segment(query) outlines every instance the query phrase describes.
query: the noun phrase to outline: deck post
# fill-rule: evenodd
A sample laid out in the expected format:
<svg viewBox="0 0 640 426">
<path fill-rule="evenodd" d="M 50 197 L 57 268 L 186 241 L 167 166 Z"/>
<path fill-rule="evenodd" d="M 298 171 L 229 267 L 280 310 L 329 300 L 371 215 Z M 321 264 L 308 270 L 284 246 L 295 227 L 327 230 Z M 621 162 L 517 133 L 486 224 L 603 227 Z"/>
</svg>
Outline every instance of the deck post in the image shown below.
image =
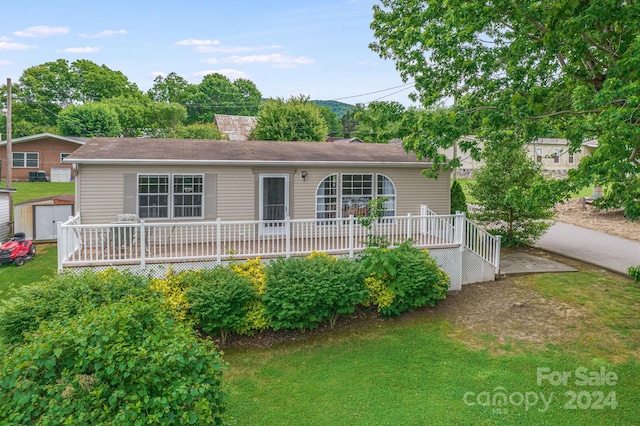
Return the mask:
<svg viewBox="0 0 640 426">
<path fill-rule="evenodd" d="M 286 250 L 286 258 L 292 257 L 291 256 L 291 223 L 290 218 L 288 215 L 285 219 L 285 236 L 286 242 L 285 240 Z"/>
<path fill-rule="evenodd" d="M 146 267 L 146 236 L 145 225 L 145 221 L 144 219 L 140 221 L 140 236 L 141 264 L 141 269 L 144 271 Z"/>
<path fill-rule="evenodd" d="M 354 216 L 350 214 L 349 219 L 349 258 L 353 258 L 354 256 Z"/>
<path fill-rule="evenodd" d="M 66 245 L 65 243 L 66 239 L 66 235 L 63 235 L 63 229 L 67 229 L 62 227 L 62 222 L 56 222 L 57 232 L 57 238 L 59 242 L 57 255 L 58 261 L 57 269 L 58 273 L 62 273 L 63 269 L 63 259 L 66 252 Z M 71 219 L 71 217 L 68 218 Z"/>
<path fill-rule="evenodd" d="M 410 213 L 408 213 L 408 217 L 407 228 L 406 233 L 407 231 L 407 235 L 405 239 L 406 240 L 410 240 L 412 237 L 412 214 Z"/>
<path fill-rule="evenodd" d="M 466 216 L 464 212 L 456 211 L 455 222 L 455 233 L 456 237 L 455 242 L 459 245 L 460 251 L 464 251 L 465 247 L 465 236 L 466 220 Z"/>
<path fill-rule="evenodd" d="M 216 261 L 218 265 L 221 264 L 221 219 L 217 217 L 216 226 Z"/>
<path fill-rule="evenodd" d="M 502 236 L 498 235 L 496 238 L 495 260 L 495 269 L 496 273 L 494 274 L 499 275 L 500 273 L 500 258 L 501 244 L 501 240 Z"/>
</svg>

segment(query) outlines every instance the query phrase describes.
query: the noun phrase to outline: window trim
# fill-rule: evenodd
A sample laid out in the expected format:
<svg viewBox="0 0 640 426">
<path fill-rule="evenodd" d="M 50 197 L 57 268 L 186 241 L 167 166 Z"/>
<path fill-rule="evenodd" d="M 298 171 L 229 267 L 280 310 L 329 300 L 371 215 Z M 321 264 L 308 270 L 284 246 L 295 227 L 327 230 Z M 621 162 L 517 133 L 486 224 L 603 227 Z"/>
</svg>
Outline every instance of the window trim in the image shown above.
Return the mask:
<svg viewBox="0 0 640 426">
<path fill-rule="evenodd" d="M 62 152 L 58 155 L 60 156 L 59 160 L 60 164 L 63 164 L 63 160 L 72 153 Z"/>
<path fill-rule="evenodd" d="M 13 152 L 12 155 L 12 168 L 27 168 L 38 169 L 40 168 L 39 153 L 40 152 L 21 152 L 17 151 L 19 152 Z M 28 166 L 27 163 L 27 156 L 30 154 L 35 154 L 36 158 L 37 164 L 36 166 Z M 22 155 L 23 166 L 16 166 L 15 163 L 16 159 L 15 156 L 18 155 Z"/>
<path fill-rule="evenodd" d="M 205 213 L 206 203 L 206 179 L 204 173 L 160 173 L 148 172 L 146 173 L 136 173 L 136 180 L 135 198 L 136 202 L 136 213 L 141 219 L 148 220 L 169 220 L 184 221 L 204 219 L 206 217 Z M 167 216 L 157 217 L 145 217 L 140 214 L 140 195 L 139 188 L 141 176 L 164 176 L 168 177 L 167 206 Z M 176 205 L 174 196 L 178 195 L 182 195 L 174 191 L 174 180 L 175 176 L 198 176 L 201 178 L 202 186 L 201 199 L 201 216 L 176 216 L 174 210 Z"/>
<path fill-rule="evenodd" d="M 544 155 L 543 148 L 539 147 L 535 147 L 537 148 L 534 148 L 535 161 L 538 163 L 542 163 Z"/>
<path fill-rule="evenodd" d="M 553 162 L 557 164 L 560 163 L 561 148 L 554 148 L 552 153 L 553 161 Z"/>
</svg>

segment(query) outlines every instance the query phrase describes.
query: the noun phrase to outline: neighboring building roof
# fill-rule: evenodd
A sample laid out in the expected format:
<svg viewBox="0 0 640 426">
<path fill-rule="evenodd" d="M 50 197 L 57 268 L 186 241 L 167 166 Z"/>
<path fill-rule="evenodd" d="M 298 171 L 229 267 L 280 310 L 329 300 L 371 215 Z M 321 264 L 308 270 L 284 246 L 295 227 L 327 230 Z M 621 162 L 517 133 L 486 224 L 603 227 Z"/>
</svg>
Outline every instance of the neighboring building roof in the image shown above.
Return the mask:
<svg viewBox="0 0 640 426">
<path fill-rule="evenodd" d="M 62 195 L 46 197 L 28 200 L 20 203 L 15 206 L 29 204 L 36 204 L 51 201 L 53 201 L 53 204 L 75 204 L 75 196 L 72 194 L 66 194 Z"/>
<path fill-rule="evenodd" d="M 79 137 L 62 136 L 50 133 L 38 133 L 40 134 L 30 135 L 12 139 L 12 145 L 14 144 L 36 140 L 48 138 L 52 138 L 74 143 L 82 145 L 91 138 Z M 7 141 L 5 140 L 0 141 L 0 145 L 6 145 Z"/>
<path fill-rule="evenodd" d="M 360 139 L 355 137 L 351 138 L 328 137 L 327 137 L 325 142 L 340 143 L 362 143 L 364 142 Z"/>
<path fill-rule="evenodd" d="M 117 138 L 95 138 L 88 141 L 64 160 L 65 163 L 94 164 L 167 164 L 276 165 L 306 164 L 313 165 L 386 165 L 427 167 L 430 163 L 426 161 L 418 161 L 415 155 L 406 153 L 400 144 L 372 144 L 364 143 L 340 144 L 321 142 L 234 141 L 220 140 Z"/>
<path fill-rule="evenodd" d="M 240 116 L 216 114 L 214 120 L 219 131 L 228 136 L 229 140 L 236 141 L 243 140 L 247 140 L 251 132 L 256 125 L 257 121 L 257 118 L 253 116 Z"/>
</svg>

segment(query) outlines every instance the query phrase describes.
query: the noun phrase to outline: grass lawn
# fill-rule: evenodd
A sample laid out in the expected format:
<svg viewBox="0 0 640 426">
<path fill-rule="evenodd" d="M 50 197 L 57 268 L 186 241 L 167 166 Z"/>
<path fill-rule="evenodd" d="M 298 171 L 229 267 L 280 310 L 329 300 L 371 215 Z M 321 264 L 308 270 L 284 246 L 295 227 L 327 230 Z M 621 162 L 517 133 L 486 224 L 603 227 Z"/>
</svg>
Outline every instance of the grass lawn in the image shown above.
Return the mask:
<svg viewBox="0 0 640 426">
<path fill-rule="evenodd" d="M 14 205 L 33 199 L 42 198 L 66 194 L 75 194 L 75 186 L 74 182 L 13 182 L 12 187 L 18 190 L 13 195 L 13 201 Z M 6 187 L 6 182 L 2 182 L 1 187 Z"/>
<path fill-rule="evenodd" d="M 55 274 L 57 269 L 57 248 L 55 244 L 36 244 L 37 254 L 32 260 L 19 267 L 15 266 L 11 263 L 0 266 L 0 300 L 2 300 L 10 298 L 15 289 L 26 284 L 38 281 L 47 276 Z"/>
<path fill-rule="evenodd" d="M 398 319 L 376 322 L 367 327 L 355 327 L 280 344 L 268 349 L 248 348 L 228 348 L 224 356 L 230 367 L 225 377 L 230 386 L 229 413 L 238 425 L 453 425 L 544 425 L 640 425 L 640 360 L 640 288 L 628 279 L 596 270 L 571 274 L 541 274 L 518 278 L 517 285 L 525 287 L 541 298 L 553 298 L 566 313 L 579 312 L 579 321 L 564 345 L 551 341 L 538 347 L 524 341 L 499 342 L 495 336 L 461 327 L 445 315 L 429 313 L 430 309 Z M 538 383 L 538 368 L 567 377 L 566 383 L 552 383 L 544 378 Z M 609 384 L 599 382 L 601 371 L 609 375 Z M 531 328 L 537 325 L 526 319 L 522 322 Z M 500 405 L 503 394 L 509 399 Z"/>
</svg>

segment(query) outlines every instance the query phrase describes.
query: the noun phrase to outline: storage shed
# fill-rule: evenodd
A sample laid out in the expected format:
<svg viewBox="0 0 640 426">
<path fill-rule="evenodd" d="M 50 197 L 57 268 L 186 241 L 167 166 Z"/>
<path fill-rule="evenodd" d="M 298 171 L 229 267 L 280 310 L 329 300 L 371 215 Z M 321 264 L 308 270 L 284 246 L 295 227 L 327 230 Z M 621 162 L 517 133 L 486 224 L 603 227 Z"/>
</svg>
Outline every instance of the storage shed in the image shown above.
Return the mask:
<svg viewBox="0 0 640 426">
<path fill-rule="evenodd" d="M 12 188 L 0 188 L 0 244 L 6 241 L 11 231 L 11 222 L 10 197 L 11 193 L 17 191 Z"/>
<path fill-rule="evenodd" d="M 57 238 L 57 227 L 56 223 L 60 221 L 65 221 L 74 214 L 75 200 L 75 195 L 64 194 L 64 195 L 35 199 L 18 204 L 14 208 L 15 230 L 19 232 L 24 232 L 27 238 L 38 240 L 53 240 Z"/>
</svg>

